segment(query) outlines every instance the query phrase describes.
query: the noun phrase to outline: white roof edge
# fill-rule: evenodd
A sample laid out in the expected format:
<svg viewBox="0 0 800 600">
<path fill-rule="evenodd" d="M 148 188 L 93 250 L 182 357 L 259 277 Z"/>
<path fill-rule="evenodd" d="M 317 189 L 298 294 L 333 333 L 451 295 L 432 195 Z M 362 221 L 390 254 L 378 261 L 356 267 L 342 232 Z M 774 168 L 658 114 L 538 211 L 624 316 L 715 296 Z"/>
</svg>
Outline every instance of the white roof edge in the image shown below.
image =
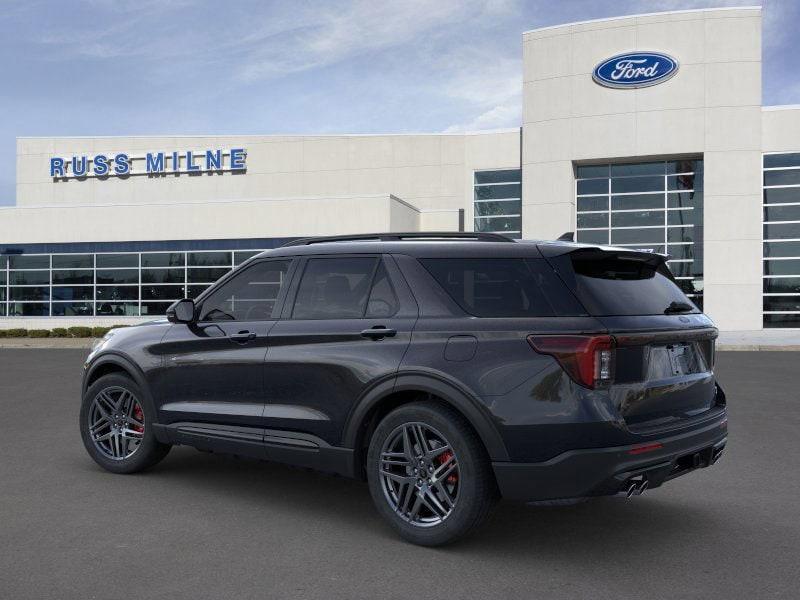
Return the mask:
<svg viewBox="0 0 800 600">
<path fill-rule="evenodd" d="M 800 110 L 800 104 L 788 104 L 784 105 L 780 105 L 762 106 L 762 111 L 766 111 L 789 110 Z"/>
<path fill-rule="evenodd" d="M 285 138 L 327 138 L 360 137 L 416 136 L 455 136 L 492 134 L 518 132 L 520 127 L 504 128 L 458 132 L 399 132 L 377 133 L 326 133 L 322 134 L 306 133 L 301 134 L 281 133 L 257 134 L 163 134 L 141 135 L 92 135 L 60 136 L 16 136 L 16 140 L 51 140 L 74 139 L 121 139 L 125 138 L 134 139 L 165 138 Z"/>
<path fill-rule="evenodd" d="M 645 17 L 674 14 L 693 13 L 730 10 L 762 10 L 762 5 L 752 5 L 748 6 L 730 6 L 714 8 L 707 8 L 676 10 L 645 13 L 638 13 L 585 20 L 554 25 L 531 29 L 523 32 L 523 36 L 529 33 L 559 28 L 585 24 L 641 17 Z"/>
</svg>

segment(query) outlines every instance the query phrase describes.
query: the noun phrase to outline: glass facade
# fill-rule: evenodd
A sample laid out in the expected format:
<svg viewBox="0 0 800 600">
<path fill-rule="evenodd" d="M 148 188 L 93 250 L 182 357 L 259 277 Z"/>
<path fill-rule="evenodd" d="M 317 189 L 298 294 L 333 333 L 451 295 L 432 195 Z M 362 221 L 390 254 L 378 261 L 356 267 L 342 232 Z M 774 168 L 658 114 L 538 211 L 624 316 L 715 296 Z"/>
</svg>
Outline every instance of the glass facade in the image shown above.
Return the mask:
<svg viewBox="0 0 800 600">
<path fill-rule="evenodd" d="M 92 316 L 124 317 L 129 316 L 163 316 L 167 308 L 173 301 L 186 297 L 196 297 L 212 283 L 261 250 L 222 251 L 131 252 L 0 255 L 0 316 L 64 316 L 69 317 Z"/>
<path fill-rule="evenodd" d="M 764 154 L 763 161 L 763 324 L 765 328 L 800 328 L 800 153 Z"/>
<path fill-rule="evenodd" d="M 669 265 L 683 291 L 702 309 L 703 289 L 703 161 L 698 159 L 648 162 L 582 165 L 576 167 L 577 241 L 628 247 L 670 254 Z"/>
<path fill-rule="evenodd" d="M 506 169 L 504 170 L 478 171 L 474 172 L 474 231 L 481 232 L 499 233 L 517 239 L 521 238 L 521 169 Z"/>
</svg>

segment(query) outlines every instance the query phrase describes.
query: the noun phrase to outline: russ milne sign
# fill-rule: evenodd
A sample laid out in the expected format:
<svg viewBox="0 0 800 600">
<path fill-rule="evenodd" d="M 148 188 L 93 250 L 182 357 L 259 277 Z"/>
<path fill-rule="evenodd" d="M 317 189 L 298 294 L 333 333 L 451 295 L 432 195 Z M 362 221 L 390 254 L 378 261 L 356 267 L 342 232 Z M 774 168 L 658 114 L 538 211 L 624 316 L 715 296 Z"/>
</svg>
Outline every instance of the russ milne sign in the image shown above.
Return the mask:
<svg viewBox="0 0 800 600">
<path fill-rule="evenodd" d="M 659 84 L 675 75 L 678 69 L 678 61 L 666 54 L 654 52 L 632 52 L 614 56 L 605 60 L 596 66 L 593 72 L 593 80 L 600 85 L 612 88 L 639 88 Z"/>
<path fill-rule="evenodd" d="M 51 157 L 49 165 L 50 177 L 57 179 L 84 178 L 99 178 L 149 174 L 160 175 L 185 173 L 222 172 L 228 171 L 241 172 L 246 170 L 246 148 L 234 148 L 229 150 L 216 149 L 200 151 L 168 152 L 150 152 L 140 155 L 130 155 L 126 153 L 98 154 L 91 156 L 83 155 L 67 157 Z"/>
</svg>

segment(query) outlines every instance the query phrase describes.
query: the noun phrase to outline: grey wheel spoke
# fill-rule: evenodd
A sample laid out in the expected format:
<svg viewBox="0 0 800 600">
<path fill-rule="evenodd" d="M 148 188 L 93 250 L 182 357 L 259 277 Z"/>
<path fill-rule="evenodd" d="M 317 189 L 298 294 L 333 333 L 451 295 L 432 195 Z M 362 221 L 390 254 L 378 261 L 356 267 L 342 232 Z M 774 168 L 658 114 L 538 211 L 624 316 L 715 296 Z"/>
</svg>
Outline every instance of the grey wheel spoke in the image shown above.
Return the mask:
<svg viewBox="0 0 800 600">
<path fill-rule="evenodd" d="M 128 458 L 136 452 L 144 438 L 145 426 L 144 419 L 140 420 L 136 415 L 142 415 L 141 405 L 135 395 L 129 390 L 121 386 L 110 386 L 97 393 L 90 406 L 87 417 L 89 435 L 97 450 L 109 459 L 116 460 L 123 460 Z"/>
<path fill-rule="evenodd" d="M 96 442 L 104 441 L 109 439 L 114 435 L 115 435 L 113 431 L 109 431 L 108 433 L 95 437 L 94 440 Z"/>
<path fill-rule="evenodd" d="M 381 461 L 383 465 L 406 466 L 410 466 L 411 463 L 407 457 L 404 452 L 384 452 L 381 456 Z"/>
<path fill-rule="evenodd" d="M 417 518 L 419 514 L 419 511 L 423 504 L 423 498 L 417 490 L 416 493 L 411 494 L 415 499 L 414 503 L 409 513 L 409 518 L 413 520 Z"/>
<path fill-rule="evenodd" d="M 445 452 L 452 451 L 449 445 L 445 445 L 432 449 L 427 453 L 426 458 L 430 459 L 434 459 L 440 456 Z"/>
<path fill-rule="evenodd" d="M 457 468 L 457 465 L 454 454 L 444 463 L 436 468 L 433 474 L 433 481 L 439 481 L 445 479 Z"/>
<path fill-rule="evenodd" d="M 448 510 L 452 508 L 455 504 L 455 499 L 446 488 L 446 486 L 441 482 L 434 483 L 434 488 L 439 492 L 440 498 L 446 505 Z"/>
<path fill-rule="evenodd" d="M 140 421 L 129 415 L 128 415 L 124 417 L 124 419 L 125 423 L 132 426 L 144 427 L 144 422 Z"/>
<path fill-rule="evenodd" d="M 381 475 L 399 483 L 404 484 L 411 483 L 412 485 L 415 480 L 414 477 L 405 476 L 385 470 L 381 470 Z"/>
<path fill-rule="evenodd" d="M 423 503 L 435 514 L 440 518 L 446 517 L 449 512 L 449 509 L 445 508 L 432 492 L 429 488 L 425 493 L 420 493 Z"/>
<path fill-rule="evenodd" d="M 407 427 L 402 428 L 402 435 L 403 451 L 406 457 L 409 462 L 413 462 L 415 458 L 412 441 L 409 435 L 409 431 Z"/>
<path fill-rule="evenodd" d="M 138 440 L 143 439 L 144 435 L 142 432 L 139 432 L 132 429 L 125 428 L 120 430 L 120 434 L 123 438 L 128 439 L 134 439 Z"/>
</svg>

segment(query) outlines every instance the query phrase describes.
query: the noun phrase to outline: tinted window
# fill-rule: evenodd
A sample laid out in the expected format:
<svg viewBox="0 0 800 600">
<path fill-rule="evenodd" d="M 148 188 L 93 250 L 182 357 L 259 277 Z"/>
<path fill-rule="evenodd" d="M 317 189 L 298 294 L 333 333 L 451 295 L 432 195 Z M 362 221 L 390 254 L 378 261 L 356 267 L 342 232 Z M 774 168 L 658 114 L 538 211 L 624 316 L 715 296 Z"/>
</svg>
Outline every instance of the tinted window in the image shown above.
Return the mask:
<svg viewBox="0 0 800 600">
<path fill-rule="evenodd" d="M 496 259 L 424 259 L 420 261 L 460 307 L 468 313 L 480 317 L 536 317 L 562 315 L 578 315 L 586 313 L 543 259 Z"/>
<path fill-rule="evenodd" d="M 367 306 L 366 317 L 373 318 L 389 317 L 395 314 L 399 307 L 398 300 L 383 262 L 382 261 L 375 274 L 374 281 Z"/>
<path fill-rule="evenodd" d="M 364 316 L 368 296 L 376 265 L 377 258 L 329 258 L 324 259 L 312 259 L 307 262 L 298 291 L 292 314 L 293 319 L 319 319 L 360 318 Z"/>
<path fill-rule="evenodd" d="M 597 251 L 577 251 L 568 256 L 566 260 L 570 260 L 575 277 L 571 282 L 579 299 L 592 315 L 602 316 L 623 315 L 650 315 L 663 314 L 672 302 L 692 304 L 674 281 L 666 265 L 656 265 L 649 261 Z"/>
<path fill-rule="evenodd" d="M 286 283 L 286 276 L 291 260 L 281 260 L 279 261 L 263 261 L 250 266 L 235 275 L 210 294 L 202 304 L 200 321 L 247 321 L 266 320 L 273 317 L 276 300 L 282 288 Z"/>
</svg>

